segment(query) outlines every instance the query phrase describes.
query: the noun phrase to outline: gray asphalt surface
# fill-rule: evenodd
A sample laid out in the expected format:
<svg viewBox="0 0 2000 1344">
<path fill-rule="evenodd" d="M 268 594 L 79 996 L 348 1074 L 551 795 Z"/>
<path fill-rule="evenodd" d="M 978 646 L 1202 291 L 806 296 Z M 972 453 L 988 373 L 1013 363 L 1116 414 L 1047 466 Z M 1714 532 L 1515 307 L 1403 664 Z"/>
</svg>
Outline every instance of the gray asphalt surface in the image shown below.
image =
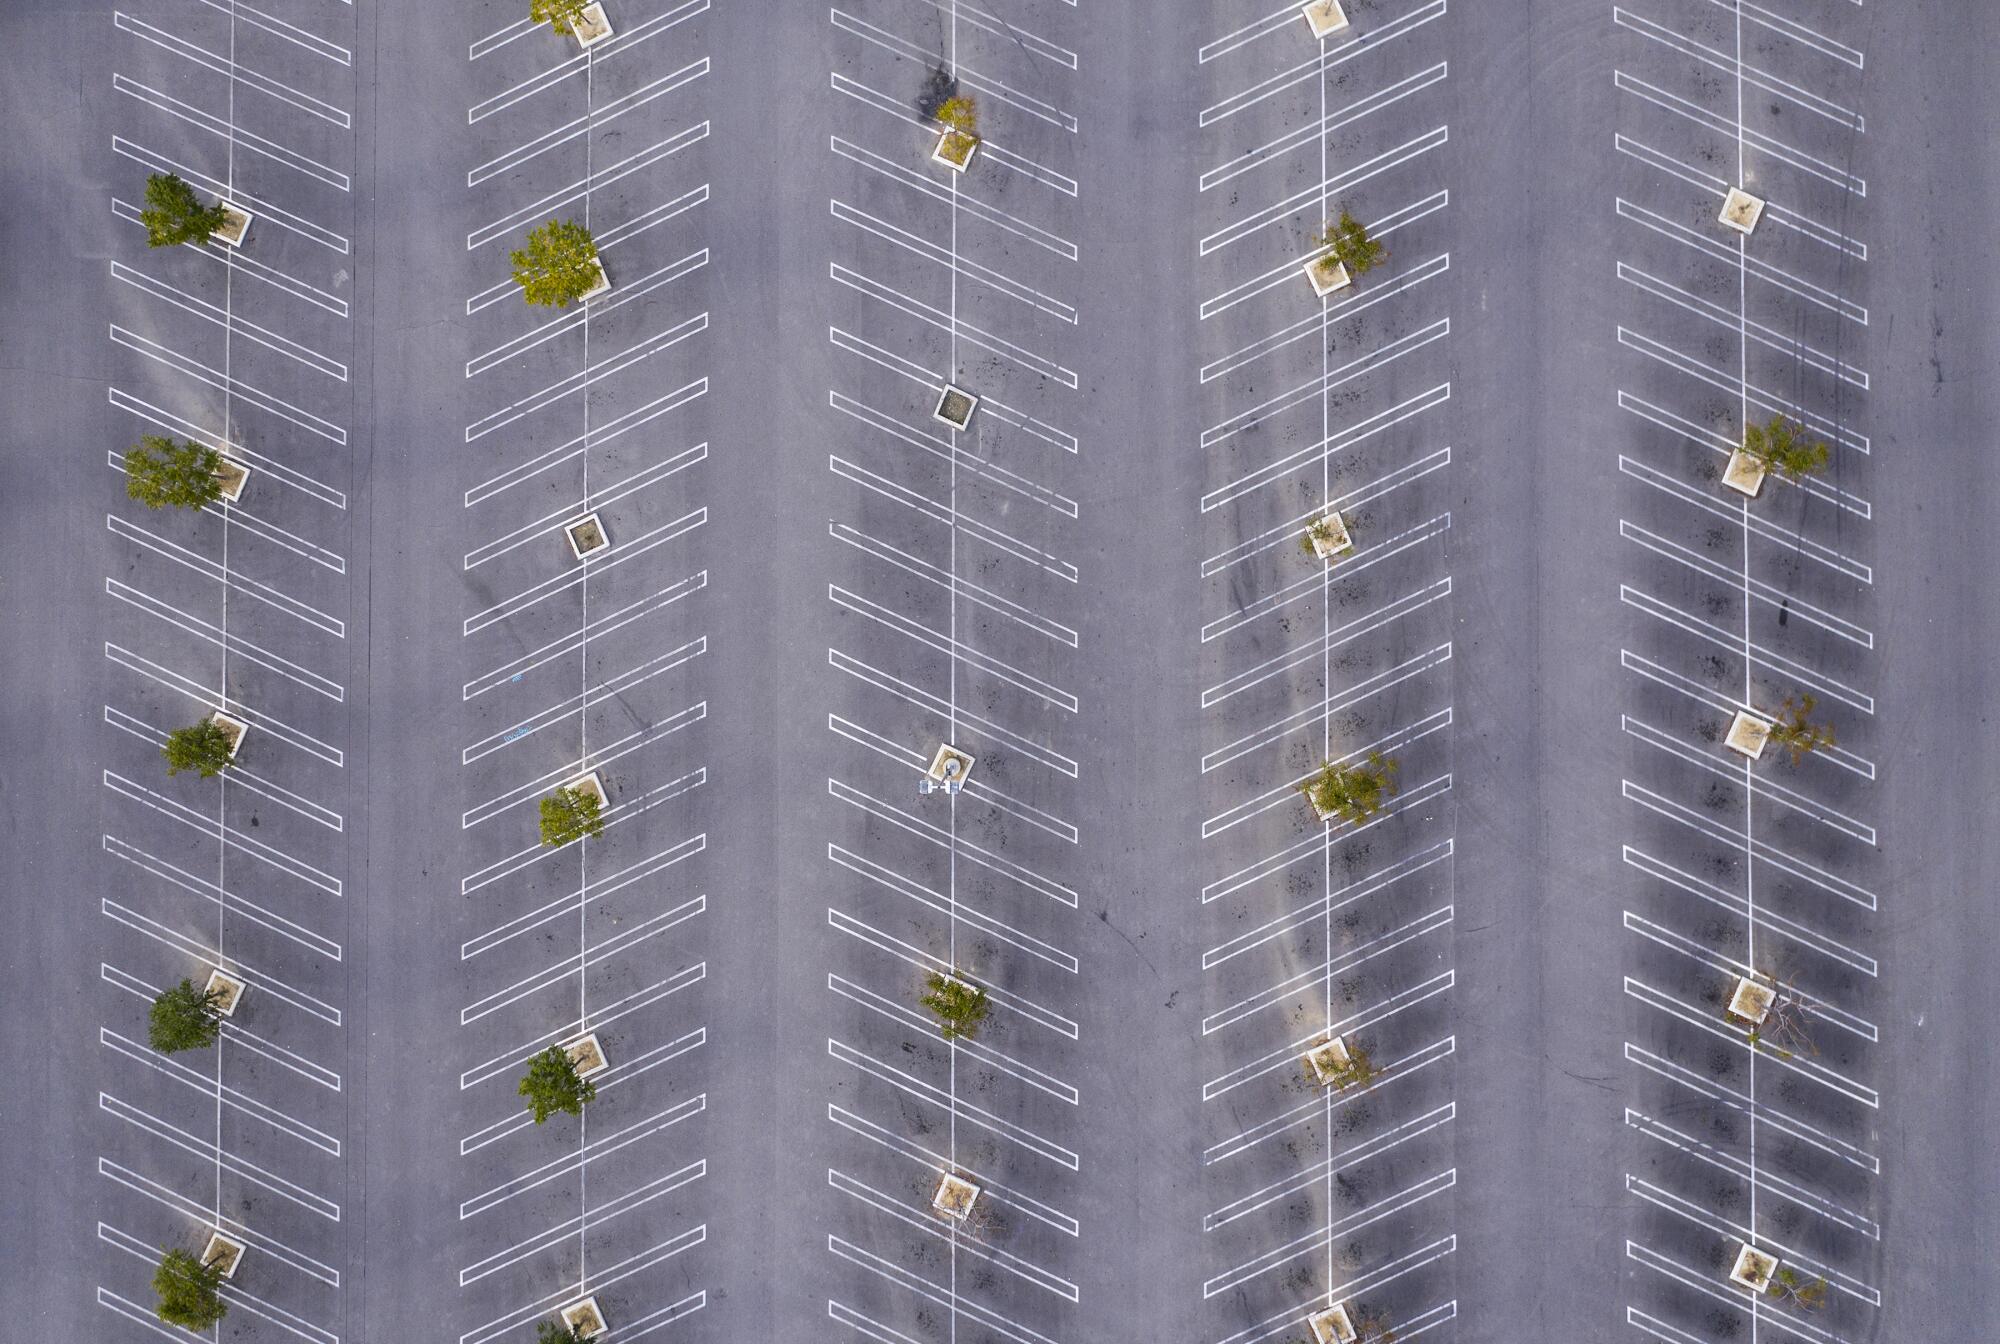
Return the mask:
<svg viewBox="0 0 2000 1344">
<path fill-rule="evenodd" d="M 505 5 L 172 4 L 10 14 L 0 376 L 15 429 L 0 545 L 8 744 L 6 919 L 5 1281 L 43 1338 L 153 1339 L 151 1261 L 217 1226 L 248 1243 L 220 1339 L 512 1341 L 589 1295 L 619 1340 L 816 1331 L 892 1344 L 1139 1338 L 1286 1344 L 1334 1302 L 1421 1339 L 1973 1339 L 1989 1311 L 1992 964 L 1989 505 L 1992 14 L 1948 7 L 1366 1 L 1322 48 L 1287 7 L 1130 14 L 1048 0 L 967 8 L 868 0 L 796 17 L 698 0 L 611 4 L 617 33 L 587 57 Z M 126 501 L 117 454 L 155 431 L 227 440 L 253 473 L 242 504 L 186 517 Z M 588 220 L 613 289 L 561 315 L 518 302 L 505 254 L 549 216 Z M 135 214 L 146 172 L 165 166 L 257 213 L 247 246 L 147 250 Z M 1826 475 L 1743 502 L 1717 479 L 1740 424 L 1783 411 L 1835 446 Z M 218 966 L 250 984 L 218 1050 L 167 1058 L 144 1045 L 151 994 Z M 513 1088 L 529 1055 L 590 1030 L 610 1062 L 584 1115 L 528 1124 Z M 1747 767 L 1720 743 L 1731 714 L 1810 692 L 1838 748 Z M 1400 792 L 1370 825 L 1319 825 L 1293 789 L 1324 761 L 1389 755 Z M 1299 272 L 1319 223 L 1346 208 L 1385 240 L 1389 260 L 1325 302 Z M 223 781 L 164 776 L 159 739 L 223 700 L 253 727 Z M 925 81 L 941 68 L 977 99 L 984 143 L 962 177 L 930 162 Z M 552 852 L 535 845 L 536 799 L 586 769 L 609 795 L 604 836 Z M 1721 1006 L 1747 970 L 1783 982 L 1810 1041 L 1754 1051 Z M 946 1044 L 916 1004 L 927 974 L 955 970 L 993 996 L 976 1041 Z M 1822 1307 L 1737 1293 L 1724 1278 L 1743 1239 L 1829 1289 Z M 1371 1059 L 1371 1083 L 1322 1091 L 1299 1055 L 1332 1034 Z M 1723 187 L 1740 180 L 1770 203 L 1748 242 L 1715 225 Z M 1302 528 L 1337 508 L 1356 543 L 1331 569 L 1300 551 Z M 962 793 L 918 792 L 941 743 L 978 758 Z M 613 546 L 579 566 L 558 527 L 589 508 Z M 947 1170 L 983 1188 L 964 1225 L 929 1211 Z M 930 416 L 947 380 L 981 398 L 963 433 Z"/>
</svg>

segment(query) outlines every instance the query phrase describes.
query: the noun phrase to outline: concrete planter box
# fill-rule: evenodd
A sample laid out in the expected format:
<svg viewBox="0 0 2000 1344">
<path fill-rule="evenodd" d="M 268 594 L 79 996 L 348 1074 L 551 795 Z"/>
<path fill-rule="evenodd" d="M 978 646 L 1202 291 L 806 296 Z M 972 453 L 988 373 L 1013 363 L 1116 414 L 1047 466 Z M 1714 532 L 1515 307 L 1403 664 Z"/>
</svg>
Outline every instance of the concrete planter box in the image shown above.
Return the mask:
<svg viewBox="0 0 2000 1344">
<path fill-rule="evenodd" d="M 211 721 L 223 729 L 230 739 L 228 758 L 231 762 L 235 760 L 248 731 L 248 724 L 219 710 L 215 710 L 208 716 Z"/>
<path fill-rule="evenodd" d="M 600 812 L 609 805 L 608 796 L 603 789 L 599 772 L 593 770 L 565 782 L 562 787 L 584 794 L 595 796 L 599 802 Z"/>
<path fill-rule="evenodd" d="M 1774 997 L 1774 989 L 1748 977 L 1739 977 L 1728 1005 L 1728 1012 L 1733 1016 L 1755 1025 L 1763 1023 L 1767 1016 Z"/>
<path fill-rule="evenodd" d="M 1754 1292 L 1762 1293 L 1767 1291 L 1779 1267 L 1779 1259 L 1746 1243 L 1741 1248 L 1729 1275 L 1731 1281 Z"/>
<path fill-rule="evenodd" d="M 1321 39 L 1346 29 L 1350 24 L 1339 0 L 1310 0 L 1300 9 L 1315 38 Z"/>
<path fill-rule="evenodd" d="M 226 200 L 221 203 L 226 215 L 224 224 L 211 232 L 210 237 L 231 247 L 239 247 L 244 243 L 254 218 L 251 213 Z"/>
<path fill-rule="evenodd" d="M 1746 711 L 1740 710 L 1735 714 L 1724 743 L 1730 749 L 1752 760 L 1759 759 L 1766 744 L 1772 726 L 1770 722 Z"/>
<path fill-rule="evenodd" d="M 968 1219 L 981 1192 L 980 1187 L 953 1175 L 947 1174 L 942 1177 L 932 1200 L 932 1209 L 959 1222 L 964 1222 Z"/>
<path fill-rule="evenodd" d="M 246 982 L 219 969 L 211 971 L 205 985 L 205 992 L 219 995 L 214 1005 L 218 1013 L 225 1018 L 232 1017 L 247 987 Z"/>
<path fill-rule="evenodd" d="M 1315 557 L 1329 561 L 1354 549 L 1350 533 L 1341 514 L 1335 511 L 1318 520 L 1317 530 L 1309 528 L 1308 537 Z"/>
<path fill-rule="evenodd" d="M 564 1044 L 563 1048 L 571 1060 L 579 1077 L 588 1077 L 607 1068 L 609 1063 L 595 1032 Z"/>
<path fill-rule="evenodd" d="M 214 473 L 220 485 L 220 497 L 232 503 L 240 502 L 251 473 L 250 468 L 229 458 L 225 457 Z"/>
<path fill-rule="evenodd" d="M 576 1333 L 588 1338 L 602 1334 L 607 1328 L 605 1320 L 594 1296 L 590 1296 L 561 1309 L 560 1318 Z"/>
<path fill-rule="evenodd" d="M 201 1264 L 219 1267 L 224 1280 L 233 1278 L 246 1248 L 245 1244 L 227 1236 L 219 1231 L 212 1231 L 201 1257 Z"/>
<path fill-rule="evenodd" d="M 1751 498 L 1756 498 L 1769 470 L 1764 462 L 1739 448 L 1731 453 L 1722 481 L 1725 486 Z"/>
<path fill-rule="evenodd" d="M 612 286 L 600 257 L 592 257 L 592 263 L 597 272 L 598 278 L 596 282 L 579 296 L 579 301 L 586 301 L 609 292 Z"/>
<path fill-rule="evenodd" d="M 947 383 L 942 389 L 932 417 L 956 430 L 961 431 L 967 428 L 980 398 Z"/>
<path fill-rule="evenodd" d="M 948 127 L 941 133 L 930 157 L 932 161 L 943 165 L 958 173 L 966 172 L 979 144 L 978 138 Z"/>
<path fill-rule="evenodd" d="M 1321 298 L 1351 285 L 1352 277 L 1343 263 L 1335 262 L 1329 266 L 1326 258 L 1319 258 L 1305 264 L 1303 269 L 1316 295 Z"/>
<path fill-rule="evenodd" d="M 1323 1085 L 1334 1084 L 1350 1063 L 1351 1056 L 1343 1040 L 1336 1036 L 1308 1051 L 1304 1059 L 1317 1081 Z"/>
<path fill-rule="evenodd" d="M 601 3 L 592 3 L 584 8 L 583 12 L 572 24 L 572 33 L 581 48 L 586 50 L 601 41 L 614 35 L 614 30 Z"/>
<path fill-rule="evenodd" d="M 1357 1334 L 1343 1304 L 1336 1304 L 1328 1308 L 1312 1314 L 1308 1322 L 1313 1336 L 1317 1344 L 1354 1344 Z"/>
<path fill-rule="evenodd" d="M 938 749 L 926 773 L 928 778 L 942 785 L 954 781 L 961 786 L 968 780 L 976 761 L 975 757 L 948 744 L 942 744 Z"/>
<path fill-rule="evenodd" d="M 596 512 L 592 512 L 563 524 L 563 533 L 575 558 L 579 561 L 609 548 L 610 544 L 608 534 Z"/>
<path fill-rule="evenodd" d="M 1752 234 L 1766 202 L 1738 188 L 1731 187 L 1717 221 L 1724 226 L 1747 236 Z"/>
</svg>

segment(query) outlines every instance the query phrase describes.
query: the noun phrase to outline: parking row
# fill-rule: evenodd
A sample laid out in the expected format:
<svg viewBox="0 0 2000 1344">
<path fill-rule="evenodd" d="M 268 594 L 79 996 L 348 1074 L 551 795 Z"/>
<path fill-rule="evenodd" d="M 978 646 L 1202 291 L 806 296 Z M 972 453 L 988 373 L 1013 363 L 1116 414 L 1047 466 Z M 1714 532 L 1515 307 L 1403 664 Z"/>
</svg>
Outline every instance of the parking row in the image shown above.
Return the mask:
<svg viewBox="0 0 2000 1344">
<path fill-rule="evenodd" d="M 1066 5 L 1036 2 L 1007 15 L 903 0 L 842 0 L 830 10 L 828 113 L 827 335 L 825 600 L 836 617 L 821 678 L 830 769 L 817 812 L 825 838 L 825 1116 L 815 1149 L 829 1155 L 815 1222 L 825 1225 L 825 1313 L 845 1333 L 887 1344 L 979 1337 L 1047 1344 L 1072 1329 L 1090 1234 L 1075 1213 L 1088 1159 L 1078 1119 L 1087 1084 L 1079 1075 L 1078 820 L 1085 772 L 1103 766 L 1075 755 L 1084 703 L 1077 692 L 1079 503 L 1066 489 L 1091 445 L 1078 434 L 1078 233 L 1089 185 L 1078 181 L 1076 16 Z"/>
<path fill-rule="evenodd" d="M 1218 1344 L 1411 1339 L 1455 1320 L 1457 1069 L 1454 1027 L 1452 450 L 1445 418 L 1452 391 L 1447 6 L 1441 1 L 1397 6 L 1283 5 L 1205 41 L 1193 55 L 1202 86 L 1197 397 L 1206 480 L 1198 511 L 1205 589 L 1197 664 L 1203 669 L 1200 868 L 1206 998 L 1201 1030 L 1204 1219 L 1201 1336 Z"/>
<path fill-rule="evenodd" d="M 101 861 L 90 884 L 99 918 L 95 1125 L 96 1298 L 104 1339 L 152 1339 L 164 1320 L 199 1329 L 226 1315 L 232 1337 L 338 1344 L 348 1312 L 347 1099 L 350 778 L 351 481 L 354 93 L 351 21 L 332 10 L 301 21 L 219 5 L 90 15 L 109 67 L 101 154 L 110 245 L 104 267 L 110 439 L 70 447 L 104 501 L 102 599 L 88 617 L 101 633 L 102 664 L 79 673 L 101 693 Z"/>
<path fill-rule="evenodd" d="M 708 1081 L 717 1051 L 709 1015 L 709 842 L 700 807 L 710 784 L 708 555 L 710 311 L 707 0 L 638 4 L 610 0 L 557 27 L 520 18 L 467 34 L 471 97 L 464 136 L 464 330 L 462 685 L 456 722 L 464 868 L 458 884 L 456 1182 L 452 1332 L 462 1344 L 521 1339 L 554 1326 L 624 1339 L 677 1334 L 710 1300 Z"/>
<path fill-rule="evenodd" d="M 1625 998 L 1627 1264 L 1625 1321 L 1642 1335 L 1674 1343 L 1740 1337 L 1828 1341 L 1874 1337 L 1881 1257 L 1878 966 L 1877 699 L 1871 482 L 1866 126 L 1852 16 L 1678 2 L 1618 7 L 1616 152 L 1614 330 L 1623 358 L 1612 414 L 1619 480 L 1621 736 L 1624 742 Z"/>
</svg>

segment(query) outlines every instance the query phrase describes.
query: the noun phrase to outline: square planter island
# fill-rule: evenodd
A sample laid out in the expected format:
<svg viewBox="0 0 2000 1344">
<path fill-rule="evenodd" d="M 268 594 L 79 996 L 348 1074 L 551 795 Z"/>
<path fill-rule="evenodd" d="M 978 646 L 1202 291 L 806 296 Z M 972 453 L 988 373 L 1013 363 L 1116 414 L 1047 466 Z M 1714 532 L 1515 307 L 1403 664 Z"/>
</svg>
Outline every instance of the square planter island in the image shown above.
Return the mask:
<svg viewBox="0 0 2000 1344">
<path fill-rule="evenodd" d="M 962 787 L 968 779 L 976 761 L 975 757 L 948 744 L 940 744 L 926 772 L 927 778 L 941 785 L 952 784 Z"/>
<path fill-rule="evenodd" d="M 1732 452 L 1721 481 L 1727 487 L 1749 498 L 1757 497 L 1768 471 L 1765 461 L 1739 448 Z"/>
<path fill-rule="evenodd" d="M 218 1268 L 223 1279 L 232 1279 L 239 1265 L 246 1248 L 244 1243 L 228 1236 L 217 1230 L 212 1230 L 201 1257 L 201 1264 Z"/>
<path fill-rule="evenodd" d="M 1307 538 L 1314 557 L 1330 562 L 1339 556 L 1350 552 L 1354 549 L 1351 535 L 1342 515 L 1336 511 L 1330 513 L 1308 525 Z"/>
<path fill-rule="evenodd" d="M 1316 295 L 1321 298 L 1351 285 L 1352 278 L 1345 264 L 1335 261 L 1330 264 L 1331 258 L 1321 257 L 1305 263 L 1303 269 Z"/>
<path fill-rule="evenodd" d="M 603 1333 L 607 1328 L 605 1319 L 593 1295 L 561 1309 L 560 1317 L 576 1334 L 585 1338 L 591 1338 Z"/>
<path fill-rule="evenodd" d="M 249 724 L 218 709 L 210 713 L 209 720 L 222 729 L 229 739 L 228 760 L 234 762 L 247 733 Z"/>
<path fill-rule="evenodd" d="M 1741 1248 L 1729 1275 L 1730 1281 L 1760 1294 L 1767 1291 L 1779 1267 L 1779 1259 L 1746 1243 Z"/>
<path fill-rule="evenodd" d="M 251 473 L 250 468 L 224 455 L 214 474 L 219 484 L 221 498 L 232 503 L 240 502 Z"/>
<path fill-rule="evenodd" d="M 980 398 L 947 383 L 942 389 L 932 417 L 960 432 L 966 429 Z"/>
<path fill-rule="evenodd" d="M 941 133 L 930 157 L 932 161 L 944 165 L 956 173 L 965 173 L 979 144 L 978 137 L 947 126 Z"/>
<path fill-rule="evenodd" d="M 965 1222 L 969 1217 L 981 1192 L 980 1187 L 955 1175 L 947 1174 L 942 1177 L 933 1197 L 932 1206 L 934 1210 L 959 1222 Z"/>
<path fill-rule="evenodd" d="M 248 985 L 245 981 L 219 969 L 213 969 L 205 983 L 205 993 L 218 995 L 213 1005 L 218 1014 L 225 1018 L 232 1017 Z"/>
<path fill-rule="evenodd" d="M 593 3 L 586 6 L 579 17 L 572 22 L 572 33 L 582 49 L 587 50 L 597 43 L 614 35 L 614 31 L 602 3 Z"/>
<path fill-rule="evenodd" d="M 221 226 L 211 232 L 210 237 L 233 248 L 241 246 L 245 241 L 254 217 L 250 212 L 224 199 L 220 204 L 225 212 L 225 221 Z"/>
<path fill-rule="evenodd" d="M 1343 1304 L 1336 1304 L 1326 1309 L 1313 1313 L 1309 1318 L 1309 1325 L 1316 1344 L 1353 1344 L 1357 1337 L 1357 1333 Z"/>
<path fill-rule="evenodd" d="M 1761 1025 L 1768 1015 L 1774 996 L 1773 988 L 1748 977 L 1738 977 L 1735 988 L 1729 1001 L 1727 1009 L 1730 1015 L 1754 1025 Z"/>
<path fill-rule="evenodd" d="M 1304 1057 L 1305 1062 L 1318 1082 L 1323 1085 L 1330 1085 L 1338 1082 L 1351 1063 L 1351 1055 L 1342 1038 L 1336 1036 L 1308 1051 Z"/>
<path fill-rule="evenodd" d="M 1752 233 L 1761 215 L 1765 202 L 1736 187 L 1731 187 L 1718 219 L 1722 225 L 1746 236 Z"/>
<path fill-rule="evenodd" d="M 1310 0 L 1301 7 L 1301 12 L 1315 38 L 1321 39 L 1348 28 L 1349 21 L 1339 0 Z"/>
<path fill-rule="evenodd" d="M 608 1060 L 602 1048 L 596 1033 L 592 1032 L 567 1043 L 563 1047 L 580 1078 L 588 1077 L 607 1068 Z"/>
<path fill-rule="evenodd" d="M 564 535 L 575 558 L 581 561 L 610 547 L 608 535 L 597 512 L 592 512 L 563 524 Z"/>
<path fill-rule="evenodd" d="M 1772 727 L 1771 722 L 1744 710 L 1735 712 L 1724 743 L 1730 749 L 1752 760 L 1760 759 Z"/>
</svg>

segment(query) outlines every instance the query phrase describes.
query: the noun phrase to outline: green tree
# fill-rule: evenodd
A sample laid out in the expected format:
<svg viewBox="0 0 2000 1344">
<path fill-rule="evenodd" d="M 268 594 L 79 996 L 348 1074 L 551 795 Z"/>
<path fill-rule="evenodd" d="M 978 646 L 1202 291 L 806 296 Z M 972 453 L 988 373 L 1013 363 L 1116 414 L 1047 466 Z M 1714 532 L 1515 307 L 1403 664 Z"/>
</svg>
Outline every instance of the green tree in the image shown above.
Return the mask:
<svg viewBox="0 0 2000 1344">
<path fill-rule="evenodd" d="M 931 974 L 926 981 L 927 992 L 920 998 L 920 1003 L 938 1018 L 942 1036 L 947 1040 L 959 1038 L 972 1039 L 989 1011 L 988 994 L 983 988 L 938 974 Z"/>
<path fill-rule="evenodd" d="M 164 1252 L 152 1282 L 159 1300 L 155 1311 L 162 1321 L 194 1331 L 205 1331 L 217 1324 L 228 1312 L 218 1291 L 223 1278 L 220 1266 L 205 1265 L 187 1250 L 169 1249 Z"/>
<path fill-rule="evenodd" d="M 569 35 L 573 32 L 575 23 L 581 19 L 588 0 L 531 0 L 530 9 L 531 21 L 535 23 L 548 23 L 557 34 Z"/>
<path fill-rule="evenodd" d="M 1321 771 L 1299 787 L 1320 813 L 1332 813 L 1358 825 L 1380 811 L 1388 798 L 1399 791 L 1393 777 L 1397 767 L 1396 761 L 1371 750 L 1362 763 L 1343 766 L 1324 761 Z"/>
<path fill-rule="evenodd" d="M 1744 432 L 1743 452 L 1790 480 L 1797 481 L 1824 470 L 1830 457 L 1827 444 L 1805 437 L 1804 428 L 1778 414 L 1766 425 L 1747 425 Z"/>
<path fill-rule="evenodd" d="M 1768 740 L 1790 751 L 1793 766 L 1797 766 L 1810 752 L 1835 745 L 1835 735 L 1830 726 L 1812 721 L 1811 716 L 1816 707 L 1816 697 L 1808 693 L 1795 699 L 1789 695 L 1784 701 L 1779 716 L 1769 729 Z"/>
<path fill-rule="evenodd" d="M 205 718 L 197 723 L 171 732 L 163 748 L 170 776 L 184 769 L 195 769 L 202 778 L 212 777 L 231 764 L 231 738 L 229 733 L 211 718 Z"/>
<path fill-rule="evenodd" d="M 141 220 L 147 230 L 149 245 L 153 247 L 169 246 L 203 239 L 227 222 L 227 211 L 222 205 L 204 206 L 193 188 L 176 174 L 150 174 L 145 189 L 146 206 L 141 213 Z"/>
<path fill-rule="evenodd" d="M 603 835 L 604 825 L 601 816 L 601 800 L 595 792 L 563 786 L 540 801 L 540 830 L 542 844 L 550 846 L 560 846 L 587 836 L 594 838 Z"/>
<path fill-rule="evenodd" d="M 598 252 L 590 231 L 580 223 L 552 220 L 529 231 L 524 248 L 510 253 L 514 277 L 529 304 L 567 307 L 599 283 L 601 273 L 596 260 Z"/>
<path fill-rule="evenodd" d="M 537 1331 L 537 1344 L 587 1344 L 589 1337 L 570 1325 L 559 1320 L 544 1320 L 539 1323 Z"/>
<path fill-rule="evenodd" d="M 527 1100 L 536 1124 L 543 1123 L 550 1114 L 558 1110 L 573 1115 L 580 1114 L 582 1107 L 596 1097 L 595 1083 L 580 1076 L 573 1059 L 560 1045 L 553 1045 L 532 1057 L 516 1091 Z"/>
<path fill-rule="evenodd" d="M 128 496 L 153 508 L 174 506 L 200 510 L 220 498 L 222 486 L 216 474 L 223 462 L 217 450 L 188 439 L 178 444 L 171 437 L 147 435 L 124 455 Z"/>
<path fill-rule="evenodd" d="M 1768 1291 L 1793 1301 L 1803 1309 L 1814 1310 L 1824 1304 L 1829 1285 L 1825 1277 L 1808 1278 L 1799 1274 L 1787 1265 L 1778 1269 L 1769 1286 Z"/>
<path fill-rule="evenodd" d="M 961 135 L 968 137 L 977 137 L 977 111 L 974 99 L 968 95 L 959 94 L 948 98 L 937 108 L 936 120 Z"/>
<path fill-rule="evenodd" d="M 206 1048 L 214 1044 L 220 1035 L 222 1017 L 218 1007 L 222 993 L 198 988 L 191 980 L 183 979 L 180 983 L 160 993 L 153 1002 L 149 1018 L 149 1044 L 156 1050 L 167 1053 Z"/>
<path fill-rule="evenodd" d="M 1345 265 L 1351 273 L 1357 276 L 1373 268 L 1387 255 L 1381 242 L 1370 237 L 1365 227 L 1343 208 L 1337 221 L 1327 226 L 1316 240 L 1318 246 L 1329 250 L 1321 262 L 1321 266 Z"/>
</svg>

